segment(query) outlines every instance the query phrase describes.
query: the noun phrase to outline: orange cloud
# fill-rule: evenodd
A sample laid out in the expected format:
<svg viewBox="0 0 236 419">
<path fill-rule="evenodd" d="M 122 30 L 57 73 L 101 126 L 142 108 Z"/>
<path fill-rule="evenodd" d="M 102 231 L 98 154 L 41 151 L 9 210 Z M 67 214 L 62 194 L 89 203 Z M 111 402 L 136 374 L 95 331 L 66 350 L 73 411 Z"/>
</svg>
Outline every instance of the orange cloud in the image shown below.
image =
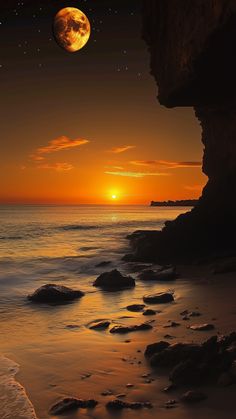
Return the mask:
<svg viewBox="0 0 236 419">
<path fill-rule="evenodd" d="M 131 161 L 130 164 L 138 166 L 159 166 L 171 169 L 188 168 L 197 168 L 202 166 L 202 162 L 190 162 L 192 161 L 186 162 L 176 162 L 161 160 L 137 160 L 135 161 Z"/>
<path fill-rule="evenodd" d="M 126 177 L 141 178 L 148 176 L 167 176 L 171 175 L 167 173 L 160 173 L 156 172 L 152 173 L 148 172 L 122 172 L 116 171 L 118 172 L 112 172 L 108 171 L 104 173 L 110 175 Z"/>
<path fill-rule="evenodd" d="M 114 147 L 110 150 L 108 150 L 108 152 L 116 154 L 122 153 L 131 149 L 135 148 L 137 146 L 129 145 L 124 145 L 126 146 Z"/>
<path fill-rule="evenodd" d="M 44 155 L 47 154 L 78 147 L 85 144 L 89 143 L 89 141 L 84 139 L 79 138 L 73 140 L 65 136 L 60 137 L 50 141 L 49 142 L 47 146 L 37 148 L 35 152 L 30 157 L 32 160 L 37 161 L 41 161 L 45 159 Z"/>
<path fill-rule="evenodd" d="M 46 169 L 60 171 L 69 171 L 73 169 L 74 168 L 73 165 L 72 165 L 68 163 L 55 163 L 51 164 L 42 164 L 37 166 L 38 169 Z"/>
</svg>

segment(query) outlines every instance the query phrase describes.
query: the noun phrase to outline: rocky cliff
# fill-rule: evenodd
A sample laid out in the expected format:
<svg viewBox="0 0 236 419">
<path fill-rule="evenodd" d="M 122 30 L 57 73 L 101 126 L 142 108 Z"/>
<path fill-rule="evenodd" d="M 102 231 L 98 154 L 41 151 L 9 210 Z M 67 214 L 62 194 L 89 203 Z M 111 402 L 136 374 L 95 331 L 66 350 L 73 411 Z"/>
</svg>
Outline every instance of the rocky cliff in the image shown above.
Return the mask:
<svg viewBox="0 0 236 419">
<path fill-rule="evenodd" d="M 143 0 L 143 18 L 144 26 L 143 35 L 151 54 L 151 73 L 155 77 L 158 87 L 158 98 L 161 104 L 167 107 L 192 106 L 202 127 L 202 140 L 204 147 L 203 170 L 209 179 L 198 204 L 190 213 L 181 216 L 172 222 L 168 222 L 161 233 L 136 233 L 130 237 L 135 259 L 166 261 L 183 261 L 211 254 L 234 251 L 236 247 L 236 0 Z"/>
</svg>

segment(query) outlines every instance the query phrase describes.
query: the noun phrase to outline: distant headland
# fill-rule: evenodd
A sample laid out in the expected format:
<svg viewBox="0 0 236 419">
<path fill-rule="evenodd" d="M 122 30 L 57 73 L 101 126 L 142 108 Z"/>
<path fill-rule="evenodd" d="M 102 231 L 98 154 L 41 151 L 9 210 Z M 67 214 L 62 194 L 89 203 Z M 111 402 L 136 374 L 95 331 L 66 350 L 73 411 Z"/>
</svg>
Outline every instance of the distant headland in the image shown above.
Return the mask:
<svg viewBox="0 0 236 419">
<path fill-rule="evenodd" d="M 197 198 L 192 200 L 178 200 L 174 201 L 170 200 L 166 201 L 151 201 L 151 206 L 162 207 L 182 207 L 180 206 L 187 207 L 191 207 L 195 206 L 198 202 Z"/>
</svg>

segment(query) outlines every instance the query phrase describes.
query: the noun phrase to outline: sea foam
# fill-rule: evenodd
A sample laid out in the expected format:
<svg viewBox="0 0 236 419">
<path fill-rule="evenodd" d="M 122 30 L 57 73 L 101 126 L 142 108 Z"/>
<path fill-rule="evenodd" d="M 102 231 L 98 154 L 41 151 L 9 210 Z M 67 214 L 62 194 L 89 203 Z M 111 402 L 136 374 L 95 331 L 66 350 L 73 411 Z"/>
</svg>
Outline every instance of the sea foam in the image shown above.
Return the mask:
<svg viewBox="0 0 236 419">
<path fill-rule="evenodd" d="M 3 419 L 17 419 L 15 418 L 24 419 L 37 419 L 37 417 L 33 406 L 27 395 L 25 390 L 23 386 L 15 380 L 15 376 L 19 370 L 19 365 L 13 361 L 1 355 L 0 356 L 0 407 L 1 405 L 0 418 Z"/>
</svg>

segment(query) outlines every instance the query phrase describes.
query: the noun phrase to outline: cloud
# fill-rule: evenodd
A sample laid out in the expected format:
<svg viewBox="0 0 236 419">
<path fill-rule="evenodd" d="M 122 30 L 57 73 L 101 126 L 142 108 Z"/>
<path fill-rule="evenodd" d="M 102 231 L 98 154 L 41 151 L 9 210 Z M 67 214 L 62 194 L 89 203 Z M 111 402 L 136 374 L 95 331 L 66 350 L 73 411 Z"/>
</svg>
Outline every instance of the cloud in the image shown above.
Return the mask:
<svg viewBox="0 0 236 419">
<path fill-rule="evenodd" d="M 202 162 L 195 161 L 183 162 L 177 162 L 161 160 L 134 160 L 136 161 L 131 161 L 130 164 L 138 166 L 155 166 L 164 167 L 170 169 L 190 168 L 198 168 L 202 166 Z"/>
<path fill-rule="evenodd" d="M 89 141 L 84 139 L 79 138 L 73 140 L 65 136 L 60 137 L 52 140 L 45 146 L 37 148 L 35 152 L 30 156 L 31 159 L 35 161 L 41 161 L 45 159 L 45 155 L 56 152 L 73 148 L 89 143 Z"/>
<path fill-rule="evenodd" d="M 54 163 L 50 164 L 44 163 L 46 164 L 41 164 L 36 167 L 39 169 L 51 170 L 62 171 L 69 171 L 73 169 L 74 168 L 73 165 L 72 165 L 68 163 Z"/>
<path fill-rule="evenodd" d="M 108 150 L 108 152 L 116 154 L 122 153 L 131 149 L 135 148 L 137 146 L 129 145 L 126 145 L 118 147 L 114 147 L 110 150 Z"/>
<path fill-rule="evenodd" d="M 160 173 L 156 172 L 152 173 L 148 172 L 121 172 L 119 171 L 113 172 L 108 171 L 104 173 L 110 175 L 126 177 L 141 178 L 148 176 L 168 176 L 171 174 L 165 173 Z"/>
</svg>

